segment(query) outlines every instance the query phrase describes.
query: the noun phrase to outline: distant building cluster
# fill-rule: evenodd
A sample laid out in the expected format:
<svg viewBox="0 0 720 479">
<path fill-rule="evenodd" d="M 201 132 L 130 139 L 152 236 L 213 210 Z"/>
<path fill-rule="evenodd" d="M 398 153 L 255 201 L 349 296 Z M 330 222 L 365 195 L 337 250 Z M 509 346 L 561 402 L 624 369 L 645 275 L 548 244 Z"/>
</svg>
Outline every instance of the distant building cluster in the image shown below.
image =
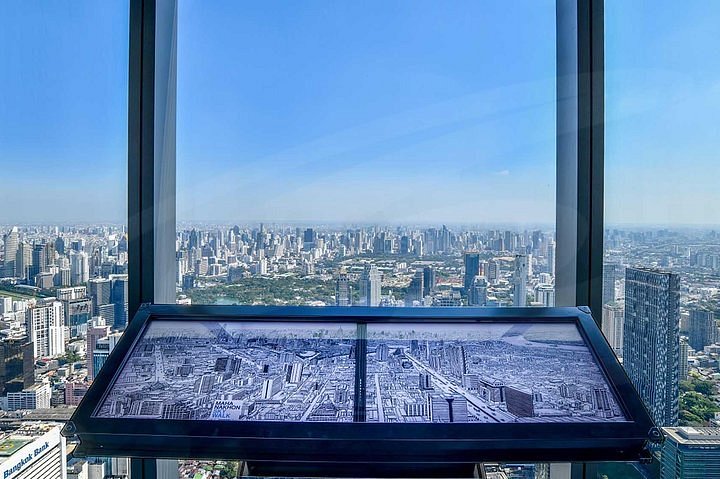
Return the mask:
<svg viewBox="0 0 720 479">
<path fill-rule="evenodd" d="M 234 225 L 197 224 L 177 227 L 175 282 L 180 305 L 198 302 L 405 307 L 454 307 L 555 306 L 555 233 L 542 229 L 516 230 L 478 227 L 432 226 Z M 0 228 L 0 388 L 0 415 L 32 410 L 60 410 L 77 406 L 118 340 L 128 320 L 127 236 L 123 227 L 105 225 L 57 226 L 7 226 Z M 720 233 L 712 230 L 606 229 L 602 287 L 602 330 L 659 425 L 687 424 L 679 399 L 685 382 L 706 381 L 716 393 L 720 377 L 720 331 L 716 320 L 720 296 Z M 367 356 L 366 420 L 405 421 L 460 422 L 504 418 L 530 420 L 569 417 L 618 417 L 612 398 L 600 387 L 548 381 L 528 384 L 483 369 L 505 353 L 509 345 L 490 344 L 487 353 L 475 352 L 473 344 L 437 343 L 396 339 L 371 343 Z M 353 420 L 355 400 L 351 372 L 355 366 L 354 348 L 344 339 L 326 344 L 330 351 L 343 351 L 339 356 L 304 357 L 300 350 L 308 344 L 280 342 L 297 357 L 282 356 L 278 345 L 251 341 L 245 347 L 268 361 L 257 366 L 231 348 L 216 351 L 202 363 L 167 349 L 167 345 L 152 343 L 138 360 L 137 387 L 149 377 L 153 357 L 166 354 L 173 358 L 173 380 L 181 382 L 187 392 L 212 398 L 190 409 L 182 400 L 161 404 L 152 395 L 139 402 L 116 401 L 112 413 L 175 418 L 234 415 L 281 421 L 276 401 L 281 401 L 289 419 L 320 421 Z M 287 286 L 262 296 L 238 299 L 232 287 L 252 285 L 254 281 L 274 281 Z M 91 461 L 75 467 L 80 478 L 86 469 L 110 472 L 122 466 Z M 197 356 L 203 356 L 189 337 L 178 340 Z M 236 378 L 258 367 L 259 372 L 243 383 Z M 329 374 L 332 381 L 307 382 L 318 374 Z M 234 389 L 253 392 L 234 398 Z M 719 425 L 720 419 L 710 419 L 705 423 Z M 477 396 L 483 408 L 472 404 Z"/>
<path fill-rule="evenodd" d="M 374 227 L 334 228 L 329 226 L 304 228 L 262 224 L 256 228 L 220 226 L 184 229 L 178 232 L 176 285 L 186 293 L 211 286 L 231 284 L 256 276 L 272 278 L 307 277 L 335 281 L 334 298 L 305 298 L 305 304 L 351 306 L 554 306 L 555 243 L 552 234 L 539 230 L 520 232 L 513 231 L 436 228 L 390 228 Z"/>
</svg>

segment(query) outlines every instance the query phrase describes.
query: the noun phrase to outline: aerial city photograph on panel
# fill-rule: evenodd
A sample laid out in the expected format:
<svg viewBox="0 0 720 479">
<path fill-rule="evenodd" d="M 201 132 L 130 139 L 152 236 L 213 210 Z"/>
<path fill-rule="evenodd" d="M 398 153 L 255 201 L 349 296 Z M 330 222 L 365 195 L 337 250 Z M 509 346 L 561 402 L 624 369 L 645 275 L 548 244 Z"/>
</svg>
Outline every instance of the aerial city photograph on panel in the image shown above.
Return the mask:
<svg viewBox="0 0 720 479">
<path fill-rule="evenodd" d="M 625 421 L 624 416 L 593 356 L 574 325 L 569 323 L 505 324 L 417 324 L 368 324 L 366 418 L 367 422 L 446 423 L 580 422 L 608 421 Z"/>
<path fill-rule="evenodd" d="M 152 321 L 136 345 L 113 385 L 95 413 L 95 417 L 198 420 L 353 422 L 356 325 L 335 323 L 285 323 L 190 321 Z"/>
</svg>

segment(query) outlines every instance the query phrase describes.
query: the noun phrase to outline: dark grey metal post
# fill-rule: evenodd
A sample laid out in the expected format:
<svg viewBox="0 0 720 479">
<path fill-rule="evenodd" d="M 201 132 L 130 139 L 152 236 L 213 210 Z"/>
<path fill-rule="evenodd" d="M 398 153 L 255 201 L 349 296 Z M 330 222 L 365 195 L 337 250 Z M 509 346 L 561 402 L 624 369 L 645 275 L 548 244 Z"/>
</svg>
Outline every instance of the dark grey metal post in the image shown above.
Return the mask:
<svg viewBox="0 0 720 479">
<path fill-rule="evenodd" d="M 600 325 L 602 302 L 602 277 L 604 226 L 604 0 L 557 0 L 557 129 L 556 294 L 556 305 L 561 306 L 590 306 L 596 320 Z M 576 479 L 596 476 L 595 464 L 572 464 L 571 477 Z"/>
<path fill-rule="evenodd" d="M 590 305 L 597 321 L 601 319 L 602 289 L 604 182 L 604 60 L 603 36 L 604 24 L 602 0 L 557 0 L 557 198 L 556 229 L 557 233 L 556 302 L 562 306 Z"/>
<path fill-rule="evenodd" d="M 142 303 L 174 303 L 175 287 L 175 168 L 176 48 L 177 0 L 130 0 L 128 127 L 128 269 L 129 274 L 128 295 L 128 314 L 131 319 Z M 177 462 L 131 459 L 132 479 L 177 478 Z"/>
</svg>

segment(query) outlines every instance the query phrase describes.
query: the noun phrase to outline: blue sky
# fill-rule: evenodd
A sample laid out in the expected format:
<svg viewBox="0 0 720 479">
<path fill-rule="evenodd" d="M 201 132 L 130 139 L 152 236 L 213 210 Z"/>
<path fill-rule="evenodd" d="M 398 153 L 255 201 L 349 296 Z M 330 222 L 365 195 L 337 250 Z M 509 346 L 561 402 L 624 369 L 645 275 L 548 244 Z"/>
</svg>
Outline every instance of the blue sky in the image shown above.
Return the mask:
<svg viewBox="0 0 720 479">
<path fill-rule="evenodd" d="M 258 2 L 180 0 L 178 36 L 178 216 L 180 220 L 519 223 L 555 222 L 555 5 L 551 0 L 484 1 Z M 0 1 L 0 128 L 0 222 L 61 221 L 122 221 L 125 216 L 127 108 L 127 1 Z M 606 9 L 607 68 L 606 217 L 612 223 L 720 223 L 715 212 L 720 197 L 714 176 L 720 133 L 716 117 L 720 105 L 719 36 L 720 1 L 608 1 Z"/>
</svg>

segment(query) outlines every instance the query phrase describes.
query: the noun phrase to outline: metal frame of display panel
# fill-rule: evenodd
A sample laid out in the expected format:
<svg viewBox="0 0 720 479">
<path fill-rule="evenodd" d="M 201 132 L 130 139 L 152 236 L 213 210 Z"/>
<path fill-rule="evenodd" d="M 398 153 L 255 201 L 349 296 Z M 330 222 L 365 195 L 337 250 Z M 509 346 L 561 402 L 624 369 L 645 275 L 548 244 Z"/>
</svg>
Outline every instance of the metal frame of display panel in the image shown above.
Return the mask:
<svg viewBox="0 0 720 479">
<path fill-rule="evenodd" d="M 196 458 L 219 459 L 233 457 L 248 461 L 347 463 L 439 463 L 585 461 L 634 461 L 648 457 L 647 444 L 660 436 L 642 402 L 593 319 L 586 308 L 345 308 L 142 305 L 63 432 L 66 436 L 79 438 L 78 455 L 116 455 L 149 458 Z M 151 321 L 176 321 L 317 323 L 384 324 L 414 324 L 440 323 L 444 325 L 492 323 L 571 323 L 575 325 L 605 377 L 627 421 L 619 422 L 516 423 L 506 424 L 478 423 L 338 423 L 107 418 L 92 416 Z"/>
</svg>

